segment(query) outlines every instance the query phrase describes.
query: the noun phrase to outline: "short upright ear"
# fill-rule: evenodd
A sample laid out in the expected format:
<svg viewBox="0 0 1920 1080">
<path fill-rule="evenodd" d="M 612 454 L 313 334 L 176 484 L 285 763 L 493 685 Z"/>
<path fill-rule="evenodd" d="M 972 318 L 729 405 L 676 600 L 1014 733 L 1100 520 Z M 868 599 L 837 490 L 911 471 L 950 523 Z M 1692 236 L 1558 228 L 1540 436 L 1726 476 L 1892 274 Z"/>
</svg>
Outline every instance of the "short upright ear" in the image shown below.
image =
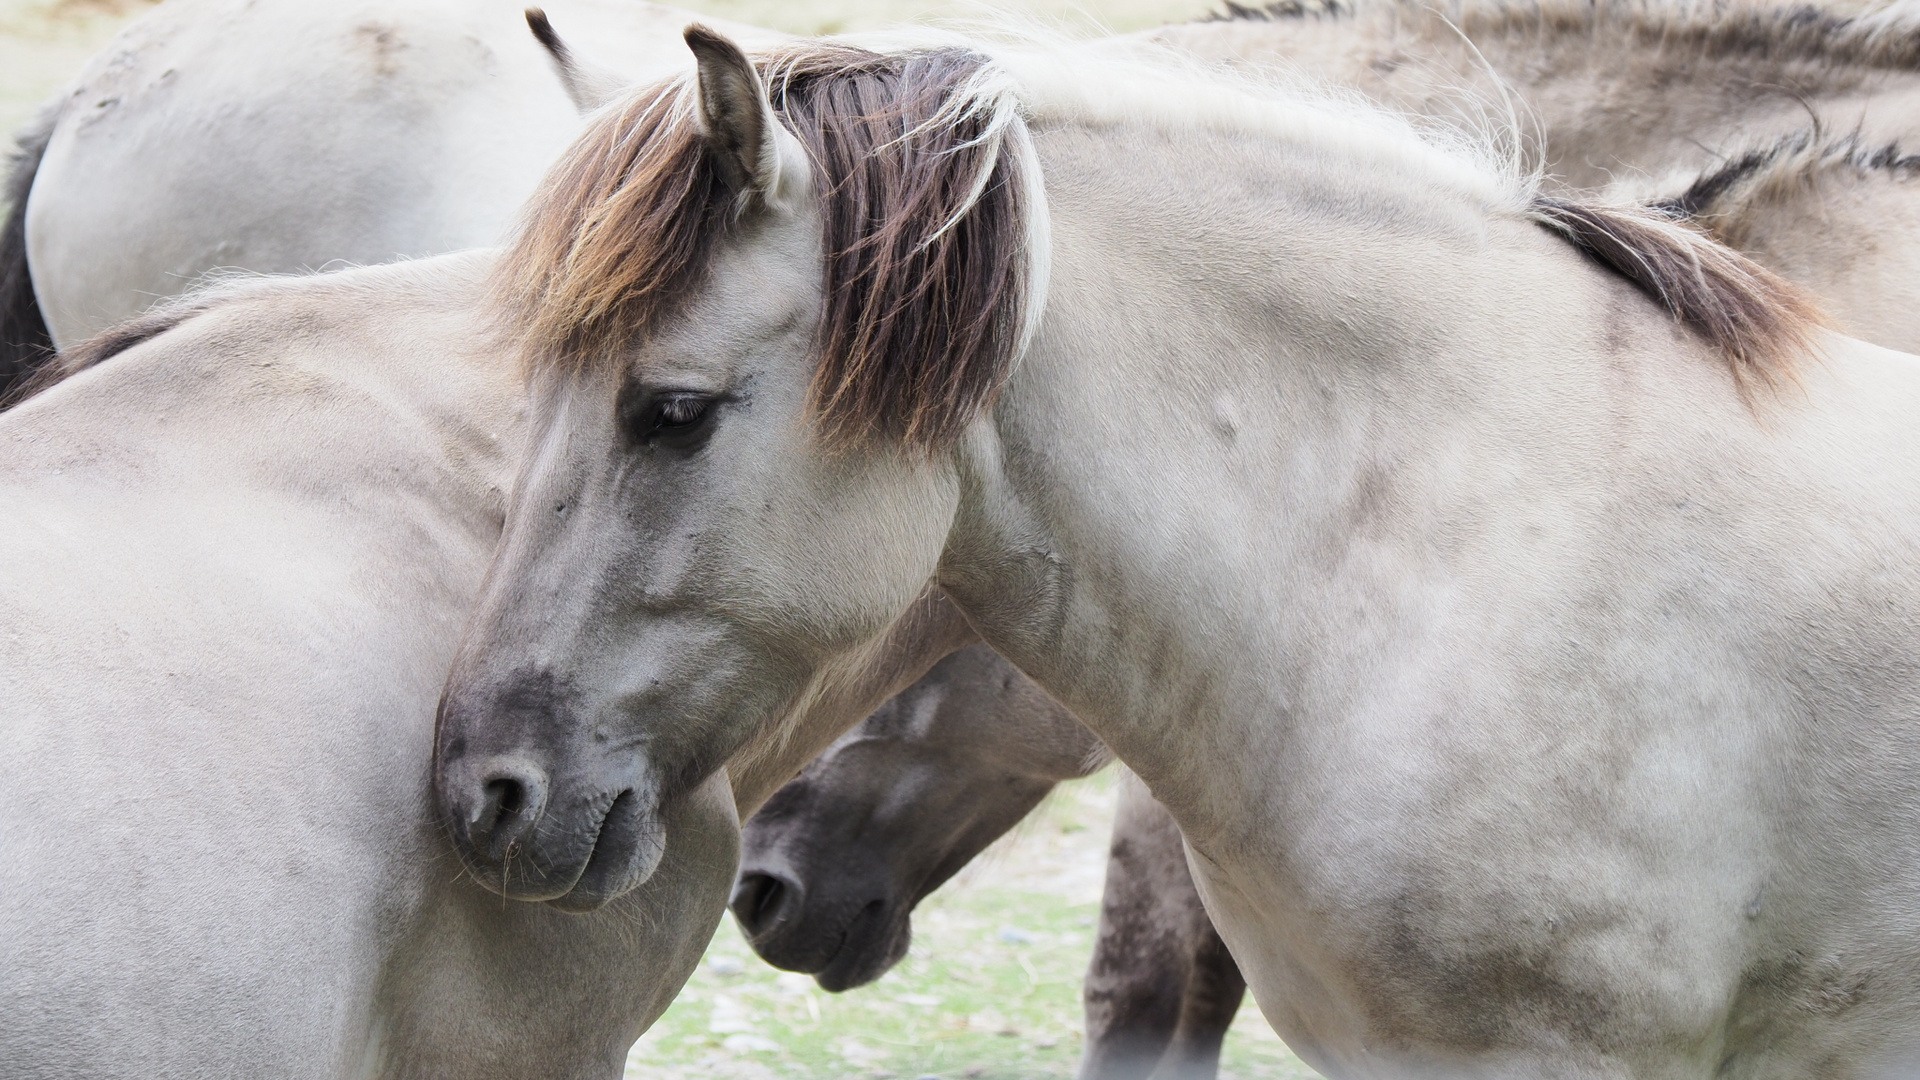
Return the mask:
<svg viewBox="0 0 1920 1080">
<path fill-rule="evenodd" d="M 546 50 L 567 95 L 581 114 L 590 113 L 628 88 L 631 83 L 618 75 L 582 62 L 560 37 L 542 9 L 530 6 L 524 13 L 528 25 L 536 39 Z"/>
<path fill-rule="evenodd" d="M 777 123 L 753 65 L 735 43 L 701 24 L 692 24 L 684 31 L 684 38 L 697 59 L 701 132 L 708 138 L 711 155 L 724 180 L 737 192 L 766 195 L 775 190 L 781 160 L 776 139 Z"/>
</svg>

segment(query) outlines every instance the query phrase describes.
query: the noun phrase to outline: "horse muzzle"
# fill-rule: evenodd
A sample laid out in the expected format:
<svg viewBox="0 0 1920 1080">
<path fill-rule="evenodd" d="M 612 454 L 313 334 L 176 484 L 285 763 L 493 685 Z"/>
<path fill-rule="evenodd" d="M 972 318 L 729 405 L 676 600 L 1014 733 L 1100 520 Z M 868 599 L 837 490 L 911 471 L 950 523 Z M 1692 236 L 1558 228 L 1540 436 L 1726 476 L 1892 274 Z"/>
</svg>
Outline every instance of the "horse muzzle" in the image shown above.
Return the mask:
<svg viewBox="0 0 1920 1080">
<path fill-rule="evenodd" d="M 509 899 L 549 902 L 567 911 L 591 911 L 645 882 L 659 865 L 666 842 L 657 789 L 637 755 L 625 762 L 599 761 L 563 771 L 525 739 L 510 740 L 522 745 L 479 749 L 469 735 L 475 718 L 451 700 L 443 702 L 434 778 L 439 809 L 455 847 L 474 880 Z"/>
<path fill-rule="evenodd" d="M 911 905 L 901 905 L 885 890 L 813 895 L 791 875 L 748 864 L 738 878 L 729 905 L 754 950 L 773 967 L 813 975 L 822 988 L 835 993 L 872 982 L 903 958 L 911 941 Z"/>
</svg>

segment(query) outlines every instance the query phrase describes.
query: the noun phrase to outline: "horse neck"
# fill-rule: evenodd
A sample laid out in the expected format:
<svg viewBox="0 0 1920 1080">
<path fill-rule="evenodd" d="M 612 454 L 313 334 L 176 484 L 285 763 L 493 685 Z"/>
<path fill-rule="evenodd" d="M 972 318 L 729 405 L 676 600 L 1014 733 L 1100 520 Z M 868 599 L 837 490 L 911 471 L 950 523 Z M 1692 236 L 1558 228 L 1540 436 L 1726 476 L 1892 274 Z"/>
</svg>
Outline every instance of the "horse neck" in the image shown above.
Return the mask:
<svg viewBox="0 0 1920 1080">
<path fill-rule="evenodd" d="M 727 765 L 740 821 L 744 821 L 810 761 L 893 696 L 906 689 L 943 658 L 979 639 L 960 611 L 942 595 L 932 591 L 897 621 L 888 634 L 866 648 L 820 671 L 784 719 L 737 753 Z"/>
<path fill-rule="evenodd" d="M 1204 57 L 1256 65 L 1278 63 L 1356 89 L 1393 108 L 1481 127 L 1507 123 L 1504 98 L 1490 71 L 1516 95 L 1522 128 L 1536 139 L 1546 173 L 1573 188 L 1600 189 L 1623 176 L 1702 171 L 1754 144 L 1806 129 L 1814 118 L 1835 134 L 1860 127 L 1876 139 L 1899 139 L 1914 132 L 1912 100 L 1920 97 L 1920 74 L 1839 55 L 1815 57 L 1728 46 L 1689 33 L 1664 31 L 1653 15 L 1549 19 L 1522 12 L 1467 13 L 1448 23 L 1436 10 L 1382 2 L 1351 17 L 1208 24 L 1168 29 L 1161 36 Z"/>
<path fill-rule="evenodd" d="M 1261 152 L 1202 136 L 1068 129 L 1039 133 L 1053 217 L 1053 269 L 1045 324 L 991 415 L 962 446 L 962 506 L 940 580 L 988 641 L 1074 712 L 1191 825 L 1231 818 L 1181 800 L 1233 795 L 1201 774 L 1224 763 L 1177 746 L 1207 744 L 1209 725 L 1290 715 L 1314 695 L 1374 670 L 1365 645 L 1423 631 L 1424 607 L 1444 593 L 1448 559 L 1484 557 L 1495 522 L 1560 530 L 1615 482 L 1584 448 L 1610 443 L 1625 384 L 1646 390 L 1631 406 L 1679 429 L 1751 426 L 1723 366 L 1645 299 L 1518 214 L 1444 193 L 1394 168 L 1308 145 Z"/>
</svg>

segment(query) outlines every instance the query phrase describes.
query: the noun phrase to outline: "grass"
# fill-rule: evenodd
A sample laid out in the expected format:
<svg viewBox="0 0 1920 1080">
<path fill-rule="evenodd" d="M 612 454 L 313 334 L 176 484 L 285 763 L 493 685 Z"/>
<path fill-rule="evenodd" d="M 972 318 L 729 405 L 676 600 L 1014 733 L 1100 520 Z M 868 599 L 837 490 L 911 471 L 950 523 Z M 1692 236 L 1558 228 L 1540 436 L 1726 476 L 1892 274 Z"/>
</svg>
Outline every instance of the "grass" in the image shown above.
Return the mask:
<svg viewBox="0 0 1920 1080">
<path fill-rule="evenodd" d="M 755 958 L 730 919 L 722 923 L 697 974 L 664 1016 L 634 1048 L 628 1063 L 629 1080 L 737 1080 L 942 1077 L 1014 1080 L 1072 1076 L 1081 1048 L 1079 987 L 1095 930 L 1114 793 L 1110 776 L 1063 787 L 1028 821 L 922 905 L 914 917 L 915 943 L 907 960 L 874 984 L 840 995 L 826 994 L 806 976 L 776 971 Z M 1307 1080 L 1317 1075 L 1293 1057 L 1248 1003 L 1227 1040 L 1222 1080 Z"/>
</svg>

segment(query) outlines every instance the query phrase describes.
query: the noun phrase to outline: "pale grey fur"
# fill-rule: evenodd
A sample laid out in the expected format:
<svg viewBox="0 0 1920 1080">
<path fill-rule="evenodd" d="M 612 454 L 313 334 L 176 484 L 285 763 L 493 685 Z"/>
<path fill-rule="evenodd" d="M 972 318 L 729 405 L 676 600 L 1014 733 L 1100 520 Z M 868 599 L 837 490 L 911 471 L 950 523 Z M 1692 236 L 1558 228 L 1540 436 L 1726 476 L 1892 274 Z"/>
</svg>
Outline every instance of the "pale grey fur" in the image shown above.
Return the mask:
<svg viewBox="0 0 1920 1080">
<path fill-rule="evenodd" d="M 221 267 L 288 274 L 337 261 L 371 264 L 498 243 L 549 165 L 581 129 L 574 100 L 513 0 L 371 0 L 318 4 L 295 0 L 170 0 L 129 25 L 76 79 L 33 186 L 26 226 L 34 285 L 56 344 L 71 345 L 188 287 L 200 274 Z M 546 9 L 600 86 L 616 71 L 630 81 L 651 79 L 691 65 L 678 36 L 691 13 L 638 0 L 554 0 Z M 722 28 L 750 40 L 777 41 L 772 32 L 722 22 Z"/>
</svg>

